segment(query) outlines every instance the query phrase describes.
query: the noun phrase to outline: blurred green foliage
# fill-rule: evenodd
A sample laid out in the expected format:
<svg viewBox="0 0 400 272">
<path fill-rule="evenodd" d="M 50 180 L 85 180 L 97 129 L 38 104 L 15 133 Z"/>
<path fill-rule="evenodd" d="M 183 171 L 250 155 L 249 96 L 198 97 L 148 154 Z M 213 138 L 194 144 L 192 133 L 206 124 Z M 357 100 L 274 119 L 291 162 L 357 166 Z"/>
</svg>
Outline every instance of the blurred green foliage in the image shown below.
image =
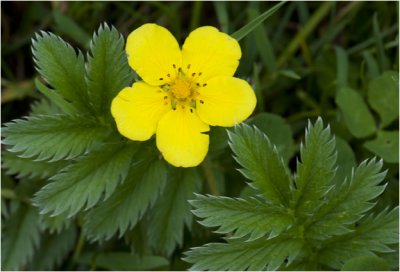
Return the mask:
<svg viewBox="0 0 400 272">
<path fill-rule="evenodd" d="M 258 126 L 276 146 L 291 170 L 295 170 L 299 147 L 308 119 L 314 120 L 320 115 L 337 137 L 338 163 L 348 170 L 368 157 L 378 156 L 384 159 L 383 168 L 389 170 L 386 177 L 387 188 L 374 209 L 377 213 L 387 206 L 398 206 L 399 152 L 399 100 L 398 77 L 399 49 L 398 2 L 288 2 L 266 21 L 240 40 L 243 55 L 236 75 L 250 81 L 258 98 L 256 111 L 248 123 Z M 54 106 L 36 102 L 44 96 L 37 90 L 35 64 L 32 58 L 31 43 L 35 33 L 43 30 L 51 32 L 84 51 L 89 50 L 91 35 L 104 22 L 114 26 L 125 38 L 134 29 L 149 21 L 168 27 L 181 44 L 190 31 L 202 25 L 212 25 L 227 33 L 232 34 L 276 4 L 267 2 L 53 2 L 2 2 L 1 83 L 2 123 L 27 115 L 31 111 L 46 114 L 60 110 Z M 14 154 L 4 152 L 2 159 L 6 172 L 2 171 L 2 220 L 9 220 L 22 227 L 18 229 L 1 228 L 15 238 L 15 248 L 24 247 L 22 269 L 101 269 L 120 270 L 147 269 L 184 270 L 190 266 L 181 260 L 183 252 L 194 246 L 221 240 L 217 235 L 195 223 L 189 231 L 181 226 L 184 243 L 175 249 L 175 242 L 167 241 L 159 253 L 167 257 L 152 256 L 150 251 L 156 247 L 157 241 L 146 241 L 144 224 L 139 223 L 122 238 L 116 238 L 102 243 L 86 241 L 80 218 L 74 218 L 67 222 L 59 218 L 38 217 L 30 203 L 30 198 L 43 184 L 42 178 L 51 176 L 61 168 L 62 161 L 46 168 L 40 161 L 33 164 L 15 158 Z M 234 170 L 237 166 L 227 145 L 226 130 L 213 129 L 209 156 L 199 169 L 199 178 L 203 180 L 202 192 L 235 197 L 249 193 L 242 176 Z M 129 250 L 142 256 L 130 266 L 122 266 Z M 45 225 L 46 229 L 41 240 L 46 241 L 61 241 L 47 244 L 47 248 L 38 247 L 38 233 Z M 34 175 L 28 171 L 21 174 L 19 165 L 27 165 L 41 173 Z M 398 259 L 395 255 L 389 266 L 398 268 Z M 355 270 L 359 259 L 345 265 Z M 152 226 L 161 238 L 166 239 L 158 226 Z M 154 221 L 154 207 L 145 220 Z M 24 228 L 23 222 L 32 222 L 30 228 Z M 167 215 L 161 209 L 159 217 L 164 219 Z M 195 181 L 190 187 L 200 190 Z M 157 202 L 156 206 L 163 206 L 163 202 Z M 9 262 L 19 262 L 10 258 Z M 27 261 L 37 259 L 42 262 Z"/>
</svg>

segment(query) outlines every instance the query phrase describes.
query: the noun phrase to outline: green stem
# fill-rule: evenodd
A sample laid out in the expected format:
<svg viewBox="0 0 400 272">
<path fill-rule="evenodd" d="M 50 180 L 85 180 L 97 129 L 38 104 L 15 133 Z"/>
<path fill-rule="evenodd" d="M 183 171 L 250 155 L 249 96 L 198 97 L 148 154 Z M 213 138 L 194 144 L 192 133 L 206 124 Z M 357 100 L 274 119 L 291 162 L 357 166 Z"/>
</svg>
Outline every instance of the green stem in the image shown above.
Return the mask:
<svg viewBox="0 0 400 272">
<path fill-rule="evenodd" d="M 214 174 L 212 169 L 212 165 L 209 159 L 205 159 L 205 160 L 202 165 L 208 186 L 212 195 L 218 196 L 219 194 L 219 192 L 217 186 L 216 178 Z"/>
<path fill-rule="evenodd" d="M 80 256 L 82 252 L 85 242 L 85 238 L 83 230 L 81 229 L 79 237 L 78 242 L 74 250 L 72 258 L 72 262 L 70 263 L 68 271 L 69 270 L 71 270 L 72 266 L 76 263 L 77 263 Z"/>
<path fill-rule="evenodd" d="M 324 2 L 313 15 L 302 29 L 298 33 L 293 39 L 283 53 L 282 53 L 277 62 L 279 67 L 282 67 L 286 62 L 297 50 L 301 44 L 307 37 L 311 33 L 312 33 L 321 21 L 328 13 L 334 4 L 334 2 Z"/>
</svg>

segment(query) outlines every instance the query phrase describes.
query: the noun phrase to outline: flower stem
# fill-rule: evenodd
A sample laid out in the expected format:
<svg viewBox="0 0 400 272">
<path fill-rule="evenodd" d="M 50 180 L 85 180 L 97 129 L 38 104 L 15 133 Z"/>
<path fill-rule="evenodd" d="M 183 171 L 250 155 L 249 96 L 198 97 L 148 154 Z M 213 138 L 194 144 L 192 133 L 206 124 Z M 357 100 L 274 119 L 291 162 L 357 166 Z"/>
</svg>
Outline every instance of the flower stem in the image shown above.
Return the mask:
<svg viewBox="0 0 400 272">
<path fill-rule="evenodd" d="M 206 179 L 210 191 L 212 195 L 218 196 L 219 194 L 216 178 L 213 172 L 213 167 L 210 160 L 208 158 L 203 162 L 202 166 Z"/>
</svg>

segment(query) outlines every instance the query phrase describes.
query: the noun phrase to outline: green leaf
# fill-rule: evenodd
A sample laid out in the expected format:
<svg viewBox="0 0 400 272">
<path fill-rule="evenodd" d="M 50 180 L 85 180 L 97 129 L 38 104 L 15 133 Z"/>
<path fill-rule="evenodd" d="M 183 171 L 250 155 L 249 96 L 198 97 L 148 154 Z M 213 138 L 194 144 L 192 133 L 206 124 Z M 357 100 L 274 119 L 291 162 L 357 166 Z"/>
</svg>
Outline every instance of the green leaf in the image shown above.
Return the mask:
<svg viewBox="0 0 400 272">
<path fill-rule="evenodd" d="M 35 39 L 32 39 L 32 51 L 37 70 L 48 83 L 65 99 L 75 105 L 80 112 L 87 113 L 91 112 L 88 100 L 87 88 L 85 80 L 85 69 L 84 56 L 80 51 L 76 52 L 68 43 L 53 34 L 42 31 L 39 35 L 37 32 Z"/>
<path fill-rule="evenodd" d="M 380 258 L 375 255 L 365 255 L 367 256 L 363 256 L 355 257 L 349 260 L 345 263 L 341 269 L 341 271 L 389 271 L 391 270 L 389 265 L 388 264 L 384 259 Z"/>
<path fill-rule="evenodd" d="M 70 226 L 73 221 L 74 223 L 73 218 L 67 218 L 65 215 L 51 216 L 48 214 L 41 214 L 41 221 L 40 219 L 42 229 L 49 230 L 47 231 L 51 234 L 55 233 L 59 234 L 60 233 L 64 230 L 70 227 Z"/>
<path fill-rule="evenodd" d="M 123 235 L 125 231 L 133 227 L 146 211 L 150 207 L 154 204 L 159 194 L 163 189 L 165 185 L 167 177 L 167 171 L 165 161 L 157 160 L 153 157 L 139 161 L 133 164 L 130 169 L 128 176 L 124 184 L 118 187 L 116 191 L 108 200 L 103 202 L 87 213 L 84 222 L 84 228 L 85 232 L 90 239 L 96 240 L 109 239 L 119 231 L 119 236 Z"/>
<path fill-rule="evenodd" d="M 60 266 L 62 262 L 68 255 L 72 250 L 75 244 L 77 235 L 75 227 L 71 227 L 58 234 L 51 234 L 45 233 L 42 237 L 40 247 L 36 250 L 31 262 L 28 266 L 29 270 L 40 271 L 50 271 L 55 269 Z"/>
<path fill-rule="evenodd" d="M 285 76 L 285 77 L 297 80 L 300 80 L 301 78 L 302 77 L 295 72 L 296 71 L 290 70 L 280 70 L 279 73 L 281 75 Z"/>
<path fill-rule="evenodd" d="M 124 48 L 124 40 L 121 34 L 113 27 L 110 28 L 107 24 L 103 24 L 93 36 L 90 46 L 90 54 L 88 54 L 87 79 L 89 98 L 98 116 L 106 115 L 111 117 L 111 101 L 123 88 L 128 86 L 132 79 L 132 69 L 128 66 L 127 57 Z"/>
<path fill-rule="evenodd" d="M 393 163 L 399 163 L 399 131 L 379 131 L 376 138 L 372 140 L 366 141 L 363 146 L 370 151 L 383 158 L 386 162 Z"/>
<path fill-rule="evenodd" d="M 61 169 L 65 167 L 67 163 L 66 161 L 59 161 L 50 163 L 42 161 L 35 161 L 31 159 L 18 157 L 15 153 L 4 151 L 2 154 L 2 168 L 6 170 L 5 173 L 8 175 L 16 175 L 17 178 L 25 178 L 23 177 L 32 178 L 48 178 L 58 173 Z"/>
<path fill-rule="evenodd" d="M 386 71 L 380 76 L 375 78 L 369 83 L 368 88 L 368 101 L 371 106 L 379 115 L 381 119 L 383 128 L 398 118 L 399 114 L 399 106 L 397 102 L 399 99 L 399 77 L 398 72 L 392 71 Z"/>
<path fill-rule="evenodd" d="M 235 127 L 234 132 L 228 132 L 230 141 L 229 143 L 231 148 L 235 154 L 235 158 L 239 164 L 243 167 L 240 171 L 245 177 L 252 181 L 254 186 L 261 190 L 268 202 L 278 206 L 288 206 L 291 199 L 291 182 L 288 171 L 284 164 L 282 159 L 278 154 L 276 147 L 272 144 L 268 137 L 255 127 L 253 128 L 245 124 Z"/>
<path fill-rule="evenodd" d="M 281 2 L 275 5 L 271 8 L 257 17 L 253 20 L 232 34 L 230 36 L 234 38 L 239 41 L 243 38 L 245 37 L 251 32 L 258 26 L 275 13 L 280 7 L 286 3 L 286 1 L 281 1 Z"/>
<path fill-rule="evenodd" d="M 337 62 L 337 81 L 336 79 L 337 89 L 342 88 L 347 86 L 348 77 L 349 69 L 347 52 L 341 47 L 335 47 L 335 50 Z"/>
<path fill-rule="evenodd" d="M 44 98 L 43 99 L 36 101 L 31 104 L 31 110 L 29 115 L 51 115 L 58 114 L 62 113 L 60 108 L 54 103 L 51 100 Z"/>
<path fill-rule="evenodd" d="M 246 270 L 250 271 L 271 270 L 275 271 L 280 268 L 284 270 L 284 263 L 287 257 L 289 265 L 293 260 L 302 250 L 303 245 L 301 241 L 297 239 L 283 238 L 282 237 L 270 239 L 259 239 L 251 242 L 237 241 L 233 241 L 226 244 L 220 243 L 211 243 L 202 247 L 192 248 L 190 252 L 184 253 L 188 256 L 183 259 L 194 264 L 190 269 L 195 271 L 204 270 L 211 270 L 218 271 L 225 270 L 242 271 Z"/>
<path fill-rule="evenodd" d="M 36 78 L 35 78 L 34 82 L 37 89 L 46 97 L 60 108 L 65 113 L 69 115 L 75 115 L 77 111 L 77 110 L 74 105 L 67 101 L 57 92 L 47 87 L 43 84 Z M 57 113 L 61 113 L 63 112 L 59 112 Z"/>
<path fill-rule="evenodd" d="M 356 91 L 347 87 L 338 89 L 336 96 L 336 103 L 342 112 L 344 116 L 344 120 L 349 130 L 355 137 L 359 138 L 366 137 L 372 134 L 376 131 L 376 126 L 373 117 L 370 112 L 364 100 L 360 94 Z"/>
<path fill-rule="evenodd" d="M 84 157 L 63 169 L 61 173 L 53 177 L 51 182 L 41 189 L 34 197 L 34 202 L 40 209 L 42 213 L 51 213 L 52 216 L 64 213 L 69 216 L 73 216 L 82 209 L 88 209 L 93 206 L 101 199 L 106 200 L 114 191 L 118 185 L 124 181 L 129 168 L 131 159 L 137 148 L 135 144 L 116 143 L 118 144 L 108 144 Z"/>
<path fill-rule="evenodd" d="M 297 190 L 295 191 L 296 199 L 296 210 L 299 215 L 309 217 L 322 203 L 321 199 L 329 190 L 335 174 L 335 169 L 334 169 L 337 156 L 335 152 L 335 139 L 331 136 L 329 126 L 324 129 L 322 119 L 319 117 L 315 124 L 313 125 L 309 122 L 306 132 L 305 141 L 300 147 L 300 160 L 297 164 L 297 173 L 296 184 Z"/>
<path fill-rule="evenodd" d="M 399 226 L 398 207 L 393 209 L 389 212 L 385 210 L 375 216 L 370 216 L 362 222 L 360 224 L 353 232 L 328 241 L 318 255 L 318 259 L 321 263 L 329 266 L 334 269 L 340 269 L 346 261 L 356 256 L 369 255 L 374 252 L 389 252 L 393 251 L 387 246 L 389 245 L 398 243 L 399 231 Z"/>
<path fill-rule="evenodd" d="M 76 116 L 58 115 L 40 115 L 36 116 L 29 116 L 24 119 L 18 119 L 5 124 L 2 130 L 4 138 L 3 143 L 11 146 L 8 150 L 14 153 L 19 153 L 20 157 L 30 158 L 35 157 L 36 160 L 46 160 L 55 161 L 63 159 L 70 159 L 75 158 L 83 154 L 92 148 L 106 137 L 109 132 L 107 128 L 99 125 L 97 122 L 89 118 L 84 118 Z"/>
<path fill-rule="evenodd" d="M 333 184 L 342 184 L 349 173 L 351 173 L 352 169 L 352 168 L 356 166 L 356 158 L 354 153 L 351 147 L 346 141 L 339 137 L 335 137 L 337 153 L 337 169 Z"/>
<path fill-rule="evenodd" d="M 89 265 L 94 269 L 98 267 L 106 269 L 113 271 L 132 271 L 136 270 L 141 271 L 152 270 L 156 271 L 163 267 L 167 267 L 169 263 L 168 260 L 163 257 L 159 256 L 152 256 L 148 255 L 139 257 L 131 254 L 127 252 L 111 252 L 107 253 L 87 253 L 81 257 L 78 261 L 79 263 Z"/>
<path fill-rule="evenodd" d="M 314 222 L 307 227 L 307 237 L 318 240 L 327 238 L 331 236 L 344 234 L 351 231 L 351 225 L 357 221 L 369 210 L 376 204 L 371 201 L 381 194 L 387 185 L 379 185 L 383 180 L 387 171 L 381 172 L 382 165 L 382 161 L 371 160 L 362 162 L 356 169 L 352 171 L 351 176 L 341 184 L 338 184 L 326 197 L 326 203 L 313 218 Z"/>
<path fill-rule="evenodd" d="M 38 245 L 40 240 L 39 215 L 37 209 L 31 206 L 21 204 L 17 210 L 4 222 L 4 229 L 2 229 L 1 258 L 1 267 L 2 271 L 9 270 L 23 270 L 24 265 L 32 258 L 35 249 Z"/>
<path fill-rule="evenodd" d="M 153 246 L 154 252 L 169 256 L 174 252 L 176 245 L 182 248 L 184 229 L 185 224 L 190 230 L 192 223 L 192 215 L 190 211 L 190 205 L 188 199 L 193 198 L 193 193 L 197 191 L 201 188 L 202 180 L 196 168 L 189 168 L 187 169 L 174 169 L 167 182 L 168 185 L 160 196 L 153 208 L 149 214 L 149 221 L 147 227 L 148 238 L 151 245 Z"/>
<path fill-rule="evenodd" d="M 189 201 L 194 208 L 193 214 L 204 219 L 198 223 L 208 227 L 220 227 L 214 232 L 224 234 L 231 233 L 230 239 L 240 238 L 249 235 L 247 241 L 252 241 L 268 234 L 270 238 L 279 235 L 293 224 L 291 216 L 284 209 L 269 205 L 258 199 L 252 197 L 243 199 L 241 198 L 235 198 L 196 195 L 198 200 Z"/>
<path fill-rule="evenodd" d="M 269 113 L 262 113 L 258 114 L 248 120 L 248 124 L 254 125 L 264 133 L 265 133 L 270 140 L 272 144 L 276 146 L 278 152 L 283 158 L 286 163 L 288 162 L 293 155 L 295 150 L 291 127 L 287 123 L 283 118 L 278 115 Z"/>
</svg>

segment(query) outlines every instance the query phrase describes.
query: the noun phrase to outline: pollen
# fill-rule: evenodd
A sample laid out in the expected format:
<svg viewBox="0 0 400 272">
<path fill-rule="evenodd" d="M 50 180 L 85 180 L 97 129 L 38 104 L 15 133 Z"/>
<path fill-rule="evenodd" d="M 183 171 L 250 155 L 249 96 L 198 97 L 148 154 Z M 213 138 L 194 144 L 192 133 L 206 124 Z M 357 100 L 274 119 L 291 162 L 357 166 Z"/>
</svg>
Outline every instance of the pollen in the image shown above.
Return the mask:
<svg viewBox="0 0 400 272">
<path fill-rule="evenodd" d="M 178 78 L 173 82 L 172 81 L 171 87 L 172 95 L 176 98 L 180 100 L 183 100 L 189 98 L 192 94 L 192 83 L 184 79 Z"/>
</svg>

